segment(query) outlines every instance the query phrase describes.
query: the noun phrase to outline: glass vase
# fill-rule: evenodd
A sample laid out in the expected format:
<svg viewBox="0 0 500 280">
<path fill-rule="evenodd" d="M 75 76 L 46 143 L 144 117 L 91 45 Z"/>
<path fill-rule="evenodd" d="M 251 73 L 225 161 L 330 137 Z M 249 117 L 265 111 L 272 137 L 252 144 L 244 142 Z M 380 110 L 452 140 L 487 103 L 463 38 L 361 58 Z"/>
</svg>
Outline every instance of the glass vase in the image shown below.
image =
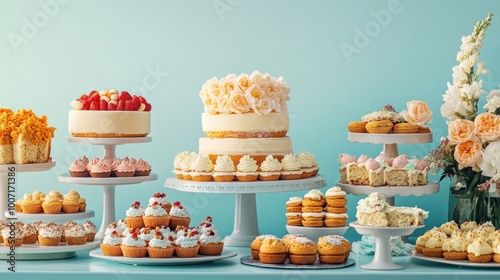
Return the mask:
<svg viewBox="0 0 500 280">
<path fill-rule="evenodd" d="M 452 191 L 449 200 L 449 220 L 454 220 L 459 225 L 466 221 L 475 221 L 480 224 L 490 221 L 497 229 L 500 229 L 500 197 L 490 197 L 489 193 L 484 191 L 466 192 Z"/>
</svg>

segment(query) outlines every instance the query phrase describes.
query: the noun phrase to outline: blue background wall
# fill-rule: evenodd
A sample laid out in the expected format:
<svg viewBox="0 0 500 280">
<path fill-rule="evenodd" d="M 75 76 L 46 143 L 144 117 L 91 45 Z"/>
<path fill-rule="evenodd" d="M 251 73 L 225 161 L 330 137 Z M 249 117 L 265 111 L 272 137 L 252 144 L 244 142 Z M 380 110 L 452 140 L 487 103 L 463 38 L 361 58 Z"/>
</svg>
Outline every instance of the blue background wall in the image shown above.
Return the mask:
<svg viewBox="0 0 500 280">
<path fill-rule="evenodd" d="M 382 150 L 382 145 L 347 143 L 347 123 L 390 103 L 399 111 L 405 109 L 407 100 L 418 99 L 428 103 L 434 113 L 434 142 L 429 144 L 399 146 L 399 152 L 421 157 L 437 146 L 440 137 L 446 135 L 446 123 L 439 111 L 447 82 L 452 80 L 451 68 L 457 64 L 456 55 L 461 44 L 461 37 L 471 33 L 474 25 L 491 11 L 494 15 L 492 25 L 487 32 L 480 58 L 485 61 L 490 73 L 482 77 L 487 91 L 500 87 L 500 4 L 495 1 L 422 1 L 393 0 L 369 1 L 266 1 L 262 0 L 156 1 L 0 1 L 0 106 L 16 110 L 26 108 L 48 116 L 50 125 L 58 127 L 52 143 L 52 155 L 58 167 L 46 172 L 18 174 L 18 196 L 38 190 L 45 192 L 56 189 L 64 193 L 74 188 L 88 199 L 88 208 L 96 211 L 95 222 L 100 225 L 102 209 L 102 193 L 99 187 L 76 185 L 58 182 L 57 176 L 65 171 L 73 160 L 84 155 L 90 157 L 103 155 L 102 147 L 67 143 L 67 117 L 71 101 L 90 90 L 117 89 L 144 95 L 153 105 L 151 143 L 117 146 L 117 156 L 141 157 L 150 162 L 159 181 L 116 187 L 117 215 L 120 219 L 134 200 L 145 202 L 155 192 L 166 192 L 172 201 L 179 200 L 188 207 L 196 224 L 210 214 L 224 236 L 232 232 L 234 195 L 208 195 L 179 192 L 162 187 L 165 179 L 172 176 L 173 159 L 177 153 L 185 150 L 198 151 L 198 138 L 203 137 L 201 125 L 203 106 L 198 94 L 204 82 L 214 76 L 219 78 L 230 73 L 250 73 L 255 70 L 275 76 L 283 76 L 291 89 L 289 105 L 291 124 L 289 135 L 293 138 L 294 151 L 308 151 L 315 154 L 328 184 L 324 191 L 339 179 L 337 158 L 340 153 L 376 155 Z M 291 196 L 303 196 L 306 191 L 257 195 L 259 226 L 261 233 L 285 234 L 284 202 Z M 443 182 L 439 193 L 421 197 L 397 197 L 396 204 L 421 207 L 430 211 L 426 229 L 447 221 L 448 197 L 447 182 Z M 360 197 L 349 195 L 349 220 L 354 221 L 356 202 Z"/>
</svg>

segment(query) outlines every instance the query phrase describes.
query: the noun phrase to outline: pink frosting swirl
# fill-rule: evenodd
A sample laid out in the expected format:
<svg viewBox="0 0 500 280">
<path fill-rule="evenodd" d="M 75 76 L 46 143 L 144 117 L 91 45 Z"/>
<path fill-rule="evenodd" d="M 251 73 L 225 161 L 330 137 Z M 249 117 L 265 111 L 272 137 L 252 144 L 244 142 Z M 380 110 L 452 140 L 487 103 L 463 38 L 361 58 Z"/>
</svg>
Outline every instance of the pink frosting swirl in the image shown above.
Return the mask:
<svg viewBox="0 0 500 280">
<path fill-rule="evenodd" d="M 84 165 L 88 164 L 89 160 L 86 156 L 84 156 L 80 159 Z"/>
<path fill-rule="evenodd" d="M 78 159 L 72 163 L 69 167 L 68 170 L 74 172 L 82 172 L 86 171 L 86 166 L 82 160 Z"/>
<path fill-rule="evenodd" d="M 338 160 L 341 165 L 348 165 L 346 164 L 356 162 L 356 157 L 352 155 L 346 154 L 341 154 Z"/>
<path fill-rule="evenodd" d="M 415 164 L 415 169 L 422 171 L 430 168 L 430 162 L 425 160 L 420 160 L 416 158 L 415 158 L 412 160 Z"/>
<path fill-rule="evenodd" d="M 403 154 L 404 155 L 400 155 L 395 158 L 394 159 L 392 166 L 394 168 L 404 168 L 409 162 L 408 156 Z"/>
<path fill-rule="evenodd" d="M 116 168 L 116 171 L 119 172 L 135 172 L 135 168 L 133 164 L 129 163 L 131 162 L 127 160 L 123 160 Z"/>
<path fill-rule="evenodd" d="M 104 160 L 99 161 L 99 162 L 92 166 L 91 172 L 96 173 L 101 173 L 110 172 L 111 170 L 111 166 Z"/>
<path fill-rule="evenodd" d="M 122 161 L 120 158 L 115 158 L 110 165 L 111 165 L 111 169 L 112 171 L 116 171 L 118 166 Z"/>
<path fill-rule="evenodd" d="M 92 160 L 88 161 L 87 166 L 86 164 L 86 169 L 89 171 L 91 171 L 92 167 L 100 161 L 99 158 L 93 158 Z"/>
<path fill-rule="evenodd" d="M 135 162 L 134 164 L 135 170 L 140 171 L 147 171 L 151 169 L 151 166 L 145 161 L 140 158 L 140 159 Z"/>
</svg>

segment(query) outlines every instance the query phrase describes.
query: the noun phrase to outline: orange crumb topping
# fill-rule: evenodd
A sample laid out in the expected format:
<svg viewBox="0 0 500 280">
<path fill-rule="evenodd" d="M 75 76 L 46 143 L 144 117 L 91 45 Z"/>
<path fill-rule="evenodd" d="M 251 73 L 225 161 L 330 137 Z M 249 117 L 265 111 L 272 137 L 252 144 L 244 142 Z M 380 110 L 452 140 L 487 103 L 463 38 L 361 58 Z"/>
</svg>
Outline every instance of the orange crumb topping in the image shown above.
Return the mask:
<svg viewBox="0 0 500 280">
<path fill-rule="evenodd" d="M 24 140 L 28 141 L 32 144 L 34 144 L 47 141 L 54 137 L 54 132 L 57 128 L 48 126 L 47 117 L 44 115 L 40 117 L 36 116 L 31 110 L 22 109 L 16 112 L 5 108 L 0 108 L 0 144 L 5 145 L 14 143 L 20 140 Z"/>
</svg>

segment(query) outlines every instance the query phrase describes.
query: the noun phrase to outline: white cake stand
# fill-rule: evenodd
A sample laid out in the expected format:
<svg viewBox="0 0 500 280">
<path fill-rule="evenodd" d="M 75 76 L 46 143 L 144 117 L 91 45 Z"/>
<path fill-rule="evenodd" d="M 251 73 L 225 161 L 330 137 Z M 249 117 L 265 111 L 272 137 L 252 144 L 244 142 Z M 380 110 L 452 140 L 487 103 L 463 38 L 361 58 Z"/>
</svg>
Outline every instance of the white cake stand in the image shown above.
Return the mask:
<svg viewBox="0 0 500 280">
<path fill-rule="evenodd" d="M 47 163 L 19 164 L 14 164 L 0 165 L 0 214 L 10 210 L 14 211 L 14 201 L 19 199 L 16 196 L 17 183 L 16 181 L 17 173 L 24 172 L 33 172 L 46 171 L 52 169 L 56 164 L 55 160 Z M 6 217 L 4 215 L 0 215 L 0 220 L 6 221 Z M 10 189 L 9 186 L 9 179 L 10 181 Z"/>
<path fill-rule="evenodd" d="M 360 235 L 369 235 L 374 236 L 376 241 L 374 257 L 371 263 L 360 265 L 361 269 L 374 270 L 394 270 L 403 269 L 404 267 L 393 262 L 391 254 L 391 247 L 390 238 L 393 236 L 406 236 L 412 234 L 415 229 L 421 228 L 424 226 L 404 227 L 380 227 L 364 226 L 360 225 L 356 222 L 351 222 L 350 226 L 354 228 Z"/>
<path fill-rule="evenodd" d="M 100 229 L 96 234 L 96 238 L 103 239 L 106 228 L 112 222 L 116 221 L 115 206 L 115 190 L 116 186 L 135 184 L 150 181 L 158 180 L 158 175 L 152 173 L 148 176 L 120 177 L 97 178 L 87 177 L 72 177 L 68 174 L 63 174 L 58 177 L 59 181 L 69 183 L 96 186 L 102 186 L 103 190 L 103 217 Z M 67 137 L 67 142 L 80 143 L 86 143 L 94 145 L 104 145 L 104 156 L 113 160 L 116 156 L 116 146 L 118 145 L 140 143 L 147 143 L 152 141 L 151 137 L 101 138 L 91 138 L 71 137 Z"/>
<path fill-rule="evenodd" d="M 327 185 L 323 176 L 317 174 L 317 176 L 305 179 L 295 180 L 262 181 L 248 182 L 200 182 L 184 180 L 173 178 L 167 178 L 164 185 L 168 188 L 186 192 L 215 193 L 236 194 L 235 207 L 235 214 L 233 232 L 224 238 L 225 245 L 229 246 L 244 247 L 249 246 L 254 239 L 260 235 L 258 228 L 256 204 L 256 193 L 286 192 L 318 188 L 321 188 Z"/>
</svg>

